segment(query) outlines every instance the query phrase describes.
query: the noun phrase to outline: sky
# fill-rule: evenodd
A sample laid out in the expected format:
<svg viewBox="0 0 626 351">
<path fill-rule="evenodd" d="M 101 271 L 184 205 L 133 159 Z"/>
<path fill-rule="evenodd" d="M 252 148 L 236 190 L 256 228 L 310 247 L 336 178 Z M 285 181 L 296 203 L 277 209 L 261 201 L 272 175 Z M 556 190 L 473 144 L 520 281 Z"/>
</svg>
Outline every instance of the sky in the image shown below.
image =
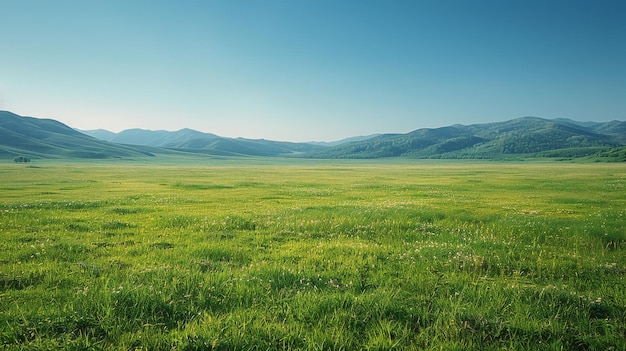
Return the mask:
<svg viewBox="0 0 626 351">
<path fill-rule="evenodd" d="M 404 133 L 421 128 L 503 121 L 524 116 L 592 121 L 626 120 L 626 1 L 620 0 L 376 0 L 0 0 L 0 108 L 22 115 L 55 119 L 79 129 L 105 129 L 116 132 L 130 128 L 175 130 L 189 128 L 225 136 L 291 141 L 333 141 L 348 137 L 381 133 Z"/>
</svg>

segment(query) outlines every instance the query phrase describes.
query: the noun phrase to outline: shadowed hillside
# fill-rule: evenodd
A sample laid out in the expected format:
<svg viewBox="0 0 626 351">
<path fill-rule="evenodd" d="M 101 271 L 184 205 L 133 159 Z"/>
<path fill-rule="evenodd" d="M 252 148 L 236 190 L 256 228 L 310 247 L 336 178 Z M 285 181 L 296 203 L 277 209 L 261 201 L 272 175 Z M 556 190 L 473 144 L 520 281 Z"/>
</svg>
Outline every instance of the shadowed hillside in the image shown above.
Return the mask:
<svg viewBox="0 0 626 351">
<path fill-rule="evenodd" d="M 55 120 L 24 117 L 5 111 L 0 111 L 0 157 L 10 158 L 19 155 L 23 155 L 35 158 L 85 158 L 98 159 L 123 157 L 150 156 L 150 153 L 140 148 L 117 144 L 97 139 L 83 134 Z"/>
</svg>

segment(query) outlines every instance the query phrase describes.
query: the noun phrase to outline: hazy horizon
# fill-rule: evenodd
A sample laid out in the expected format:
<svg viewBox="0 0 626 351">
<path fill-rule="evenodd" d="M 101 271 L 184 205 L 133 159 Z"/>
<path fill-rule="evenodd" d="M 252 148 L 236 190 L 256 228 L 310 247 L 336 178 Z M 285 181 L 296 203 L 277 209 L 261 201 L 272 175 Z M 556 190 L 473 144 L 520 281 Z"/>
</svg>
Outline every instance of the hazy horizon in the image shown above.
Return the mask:
<svg viewBox="0 0 626 351">
<path fill-rule="evenodd" d="M 404 133 L 421 128 L 503 121 L 525 116 L 604 122 L 625 119 L 626 103 L 626 3 L 615 1 L 584 2 L 580 1 L 308 1 L 122 1 L 26 0 L 18 2 L 0 0 L 3 16 L 0 22 L 0 108 L 25 116 L 54 119 L 81 130 L 103 129 L 115 132 L 133 128 L 173 131 L 188 128 L 221 136 L 288 141 L 334 141 L 350 137 L 382 133 Z"/>
</svg>

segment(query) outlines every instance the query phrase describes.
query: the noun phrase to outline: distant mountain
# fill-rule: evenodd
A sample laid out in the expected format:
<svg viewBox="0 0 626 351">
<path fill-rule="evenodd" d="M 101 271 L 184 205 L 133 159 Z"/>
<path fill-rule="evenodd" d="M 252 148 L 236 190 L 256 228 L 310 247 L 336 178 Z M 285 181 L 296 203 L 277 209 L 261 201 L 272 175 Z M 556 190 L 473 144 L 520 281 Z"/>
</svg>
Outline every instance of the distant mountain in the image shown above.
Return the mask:
<svg viewBox="0 0 626 351">
<path fill-rule="evenodd" d="M 109 158 L 146 156 L 153 155 L 145 149 L 122 145 L 96 139 L 81 133 L 60 122 L 50 119 L 41 119 L 29 117 L 23 117 L 7 111 L 0 111 L 0 157 L 11 157 L 22 155 L 34 158 Z"/>
<path fill-rule="evenodd" d="M 220 138 L 216 135 L 205 133 L 190 129 L 184 129 L 174 132 L 159 130 L 161 131 L 152 131 L 140 129 L 129 129 L 118 133 L 111 141 L 119 143 L 153 146 L 158 147 L 164 147 L 179 148 L 188 143 L 194 140 L 215 140 Z"/>
<path fill-rule="evenodd" d="M 307 154 L 308 157 L 321 158 L 370 158 L 393 157 L 430 158 L 484 158 L 491 159 L 500 158 L 541 156 L 560 157 L 577 157 L 591 155 L 611 148 L 625 145 L 625 123 L 617 121 L 604 123 L 579 123 L 569 120 L 550 120 L 534 117 L 524 117 L 504 122 L 469 125 L 456 125 L 432 129 L 419 129 L 406 134 L 388 134 L 362 141 L 348 143 Z"/>
<path fill-rule="evenodd" d="M 331 147 L 352 142 L 361 141 L 367 140 L 375 137 L 380 135 L 382 134 L 371 134 L 373 135 L 362 136 L 358 136 L 342 139 L 337 141 L 329 142 L 315 142 L 317 141 L 306 142 L 309 144 L 328 147 Z"/>
<path fill-rule="evenodd" d="M 622 144 L 626 145 L 626 122 L 622 121 L 615 121 L 617 120 L 606 123 L 603 123 L 593 128 L 594 132 L 602 134 L 609 135 L 615 137 L 617 141 L 618 141 Z"/>
<path fill-rule="evenodd" d="M 551 121 L 566 125 L 568 125 L 576 127 L 582 127 L 588 129 L 592 129 L 597 127 L 598 126 L 604 124 L 600 122 L 598 122 L 588 121 L 584 122 L 572 120 L 567 118 L 555 118 L 557 119 L 552 119 Z"/>
<path fill-rule="evenodd" d="M 342 140 L 335 146 L 316 145 L 309 143 L 282 142 L 260 139 L 226 138 L 189 129 L 183 129 L 175 132 L 132 129 L 114 133 L 105 130 L 77 131 L 55 120 L 24 117 L 5 111 L 0 111 L 0 158 L 8 158 L 20 155 L 36 158 L 98 158 L 143 157 L 158 154 L 171 154 L 190 153 L 204 155 L 237 156 L 270 156 L 324 158 L 349 158 L 354 159 L 396 157 L 414 158 L 481 159 L 506 159 L 536 157 L 575 158 L 583 157 L 589 160 L 626 161 L 626 122 L 620 121 L 604 122 L 578 122 L 567 119 L 550 120 L 534 117 L 524 117 L 503 122 L 419 129 L 405 134 L 386 134 Z"/>
<path fill-rule="evenodd" d="M 129 129 L 118 133 L 103 133 L 102 130 L 88 131 L 82 132 L 95 137 L 100 137 L 108 141 L 131 145 L 139 145 L 163 148 L 187 152 L 229 156 L 289 156 L 323 149 L 323 147 L 306 143 L 300 143 L 280 142 L 261 139 L 227 138 L 190 129 L 183 129 L 176 131 Z"/>
<path fill-rule="evenodd" d="M 86 130 L 74 129 L 77 131 L 83 134 L 85 134 L 94 137 L 94 138 L 109 141 L 116 136 L 116 133 L 104 129 L 90 130 Z"/>
</svg>

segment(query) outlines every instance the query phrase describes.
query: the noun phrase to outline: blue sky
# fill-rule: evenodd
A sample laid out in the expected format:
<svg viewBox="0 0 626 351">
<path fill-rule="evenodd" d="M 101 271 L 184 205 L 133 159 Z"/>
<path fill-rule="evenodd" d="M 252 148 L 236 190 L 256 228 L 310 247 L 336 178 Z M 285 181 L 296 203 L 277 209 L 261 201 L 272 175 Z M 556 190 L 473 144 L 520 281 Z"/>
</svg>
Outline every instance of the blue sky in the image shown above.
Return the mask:
<svg viewBox="0 0 626 351">
<path fill-rule="evenodd" d="M 584 121 L 626 120 L 626 1 L 477 0 L 347 1 L 337 0 L 168 0 L 0 0 L 0 109 L 31 116 L 53 118 L 80 129 L 102 128 L 114 131 L 130 128 L 178 130 L 187 127 L 224 136 L 296 141 L 329 141 L 357 135 L 391 132 L 408 132 L 419 128 L 501 121 L 528 115 L 550 118 L 564 117 Z"/>
</svg>

